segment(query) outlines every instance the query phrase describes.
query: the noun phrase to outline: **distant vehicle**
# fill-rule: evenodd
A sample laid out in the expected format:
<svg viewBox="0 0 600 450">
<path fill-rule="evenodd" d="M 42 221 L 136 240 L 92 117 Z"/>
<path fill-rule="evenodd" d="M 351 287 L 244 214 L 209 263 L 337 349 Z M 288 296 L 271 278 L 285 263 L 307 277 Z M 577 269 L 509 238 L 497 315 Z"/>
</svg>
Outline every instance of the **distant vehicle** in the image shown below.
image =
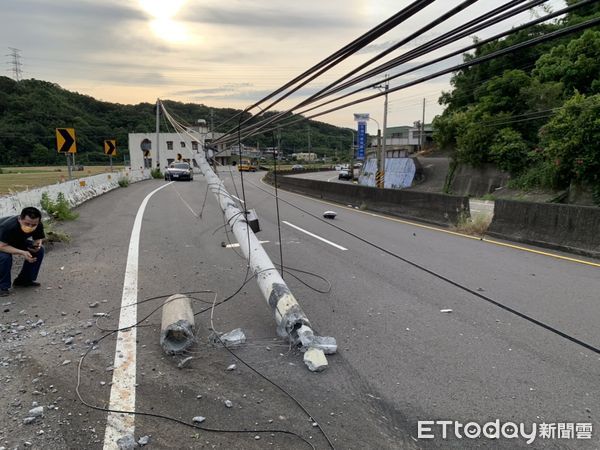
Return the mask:
<svg viewBox="0 0 600 450">
<path fill-rule="evenodd" d="M 184 180 L 193 181 L 193 172 L 191 167 L 188 163 L 182 162 L 175 162 L 170 164 L 165 173 L 165 181 Z"/>
<path fill-rule="evenodd" d="M 350 171 L 350 170 L 345 169 L 339 172 L 338 179 L 341 180 L 343 179 L 348 180 L 352 179 L 353 177 Z"/>
<path fill-rule="evenodd" d="M 292 166 L 291 170 L 294 171 L 299 171 L 304 170 L 304 167 L 302 165 L 296 164 Z"/>
<path fill-rule="evenodd" d="M 359 162 L 355 162 L 353 167 L 356 168 L 362 168 L 363 164 L 364 163 Z"/>
<path fill-rule="evenodd" d="M 238 165 L 238 171 L 245 171 L 256 172 L 258 168 L 255 163 L 249 160 L 244 160 L 243 158 Z"/>
</svg>

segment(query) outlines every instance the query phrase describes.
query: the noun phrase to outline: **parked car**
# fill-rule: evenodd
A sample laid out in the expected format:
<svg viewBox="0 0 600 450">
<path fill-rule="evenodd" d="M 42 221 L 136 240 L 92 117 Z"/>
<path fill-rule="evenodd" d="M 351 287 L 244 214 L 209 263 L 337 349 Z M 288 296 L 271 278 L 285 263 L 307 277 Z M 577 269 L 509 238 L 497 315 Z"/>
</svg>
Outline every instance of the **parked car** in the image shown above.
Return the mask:
<svg viewBox="0 0 600 450">
<path fill-rule="evenodd" d="M 188 163 L 184 162 L 174 162 L 169 165 L 165 172 L 165 181 L 184 180 L 193 181 L 193 172 L 191 167 Z"/>
<path fill-rule="evenodd" d="M 294 171 L 299 171 L 304 170 L 304 167 L 302 165 L 296 164 L 294 165 L 293 165 L 291 170 Z"/>
<path fill-rule="evenodd" d="M 345 170 L 341 170 L 338 176 L 339 181 L 340 180 L 344 179 L 346 180 L 350 180 L 353 178 L 351 173 L 350 170 L 344 169 Z"/>
<path fill-rule="evenodd" d="M 355 162 L 353 167 L 356 168 L 362 168 L 363 164 L 364 163 L 359 162 Z"/>
</svg>

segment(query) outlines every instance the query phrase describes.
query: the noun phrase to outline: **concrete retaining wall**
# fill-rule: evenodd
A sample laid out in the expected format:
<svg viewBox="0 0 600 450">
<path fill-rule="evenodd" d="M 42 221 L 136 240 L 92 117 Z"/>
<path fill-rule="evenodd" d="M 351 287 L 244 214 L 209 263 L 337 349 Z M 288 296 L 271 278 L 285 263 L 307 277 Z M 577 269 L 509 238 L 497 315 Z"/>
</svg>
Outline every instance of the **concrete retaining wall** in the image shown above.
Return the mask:
<svg viewBox="0 0 600 450">
<path fill-rule="evenodd" d="M 459 195 L 463 195 L 479 197 L 489 194 L 493 194 L 500 188 L 506 188 L 510 179 L 510 174 L 501 171 L 495 166 L 491 164 L 485 164 L 479 168 L 474 168 L 470 166 L 462 164 L 455 171 L 450 187 L 450 192 Z"/>
<path fill-rule="evenodd" d="M 468 198 L 441 194 L 389 189 L 382 189 L 343 183 L 331 183 L 322 181 L 288 177 L 278 174 L 278 187 L 283 189 L 342 204 L 363 207 L 369 210 L 427 222 L 445 226 L 456 224 L 461 213 L 469 215 L 469 205 Z M 265 179 L 273 185 L 273 175 L 269 173 Z"/>
<path fill-rule="evenodd" d="M 149 170 L 125 170 L 120 172 L 115 172 L 111 174 L 103 174 L 82 178 L 18 193 L 13 195 L 0 197 L 0 217 L 19 214 L 24 207 L 31 206 L 41 209 L 40 201 L 43 193 L 48 193 L 50 200 L 56 200 L 57 195 L 62 192 L 69 203 L 72 207 L 76 206 L 92 198 L 96 197 L 119 187 L 118 181 L 122 178 L 127 177 L 130 183 L 132 183 L 152 178 Z"/>
<path fill-rule="evenodd" d="M 570 205 L 528 202 L 508 200 L 496 200 L 494 216 L 487 234 L 491 236 L 562 250 L 598 258 L 600 257 L 600 208 Z"/>
</svg>

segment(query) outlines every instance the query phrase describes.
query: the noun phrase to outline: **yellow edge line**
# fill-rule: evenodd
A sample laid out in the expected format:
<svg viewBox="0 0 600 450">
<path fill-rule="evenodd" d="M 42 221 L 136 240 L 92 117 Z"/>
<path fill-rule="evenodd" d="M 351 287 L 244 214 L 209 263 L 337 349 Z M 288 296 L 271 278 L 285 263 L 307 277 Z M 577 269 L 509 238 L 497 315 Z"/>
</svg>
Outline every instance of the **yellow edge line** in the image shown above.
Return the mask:
<svg viewBox="0 0 600 450">
<path fill-rule="evenodd" d="M 351 211 L 391 221 L 409 225 L 425 229 L 480 241 L 500 246 L 519 250 L 540 255 L 562 260 L 600 268 L 600 263 L 596 263 L 575 258 L 568 257 L 556 254 L 528 248 L 517 245 L 500 242 L 483 237 L 483 238 L 472 236 L 457 232 L 426 225 L 369 212 L 367 212 L 347 207 L 337 203 L 330 202 L 289 191 L 283 190 L 287 193 L 316 201 L 321 203 L 338 207 Z M 261 177 L 261 183 L 272 188 L 272 186 L 264 182 Z"/>
</svg>

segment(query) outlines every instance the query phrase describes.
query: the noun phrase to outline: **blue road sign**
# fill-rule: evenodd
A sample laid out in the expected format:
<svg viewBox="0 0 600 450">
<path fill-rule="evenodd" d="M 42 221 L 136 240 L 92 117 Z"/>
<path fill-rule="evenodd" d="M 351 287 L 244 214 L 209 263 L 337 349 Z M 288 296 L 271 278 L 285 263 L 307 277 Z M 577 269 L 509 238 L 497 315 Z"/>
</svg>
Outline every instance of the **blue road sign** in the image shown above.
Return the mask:
<svg viewBox="0 0 600 450">
<path fill-rule="evenodd" d="M 365 160 L 366 134 L 366 122 L 359 122 L 358 125 L 358 143 L 357 141 L 358 147 L 357 152 L 356 159 L 361 160 Z"/>
</svg>

